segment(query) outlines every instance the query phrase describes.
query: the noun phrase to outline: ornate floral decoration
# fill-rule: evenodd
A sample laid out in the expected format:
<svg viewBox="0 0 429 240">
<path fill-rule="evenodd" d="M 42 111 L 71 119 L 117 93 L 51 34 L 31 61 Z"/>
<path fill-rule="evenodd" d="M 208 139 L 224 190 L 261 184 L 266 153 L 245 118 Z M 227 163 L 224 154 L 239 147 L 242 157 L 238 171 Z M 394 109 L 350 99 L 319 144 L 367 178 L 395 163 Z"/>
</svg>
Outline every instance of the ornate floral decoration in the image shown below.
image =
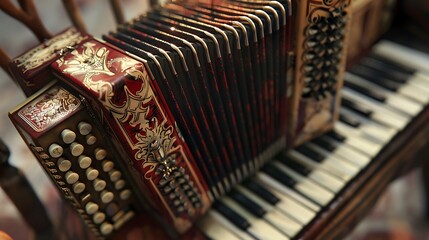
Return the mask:
<svg viewBox="0 0 429 240">
<path fill-rule="evenodd" d="M 80 101 L 64 89 L 60 88 L 52 88 L 45 94 L 34 100 L 24 108 L 19 111 L 18 115 L 34 129 L 37 133 L 43 131 L 53 125 L 57 120 L 61 119 L 65 116 L 74 111 L 80 106 Z"/>
<path fill-rule="evenodd" d="M 94 92 L 98 99 L 113 117 L 128 142 L 128 147 L 132 148 L 135 160 L 140 162 L 143 170 L 145 179 L 155 182 L 161 194 L 165 197 L 170 206 L 174 209 L 175 215 L 185 213 L 189 216 L 193 215 L 195 208 L 201 208 L 201 196 L 184 167 L 184 160 L 185 156 L 182 146 L 177 139 L 177 133 L 174 129 L 149 83 L 150 79 L 148 73 L 143 64 L 123 55 L 112 57 L 111 50 L 96 42 L 88 41 L 79 48 L 71 52 L 63 58 L 58 59 L 56 63 L 63 73 L 68 74 L 82 82 L 84 86 Z"/>
<path fill-rule="evenodd" d="M 40 66 L 46 62 L 56 57 L 56 53 L 65 49 L 69 46 L 73 46 L 77 44 L 83 40 L 87 38 L 87 37 L 78 32 L 74 29 L 69 29 L 63 33 L 56 36 L 47 41 L 40 45 L 32 49 L 14 60 L 18 67 L 23 67 L 23 74 L 27 71 L 35 68 Z"/>
</svg>

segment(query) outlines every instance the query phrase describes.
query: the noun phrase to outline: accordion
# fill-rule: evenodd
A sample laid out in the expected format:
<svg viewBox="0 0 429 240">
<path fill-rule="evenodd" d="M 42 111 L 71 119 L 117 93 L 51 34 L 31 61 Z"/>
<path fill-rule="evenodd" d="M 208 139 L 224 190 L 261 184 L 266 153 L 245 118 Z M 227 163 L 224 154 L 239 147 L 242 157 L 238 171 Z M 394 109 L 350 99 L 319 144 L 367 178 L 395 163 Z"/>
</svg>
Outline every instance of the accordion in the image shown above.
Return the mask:
<svg viewBox="0 0 429 240">
<path fill-rule="evenodd" d="M 99 39 L 70 28 L 11 61 L 10 69 L 29 99 L 10 113 L 10 118 L 34 154 L 63 195 L 74 207 L 94 234 L 102 238 L 111 236 L 142 210 L 149 210 L 163 223 L 182 233 L 210 208 L 211 204 L 286 148 L 298 145 L 331 129 L 338 116 L 339 96 L 345 66 L 350 0 L 297 1 L 240 0 L 221 2 L 215 4 L 172 2 L 138 17 Z"/>
</svg>

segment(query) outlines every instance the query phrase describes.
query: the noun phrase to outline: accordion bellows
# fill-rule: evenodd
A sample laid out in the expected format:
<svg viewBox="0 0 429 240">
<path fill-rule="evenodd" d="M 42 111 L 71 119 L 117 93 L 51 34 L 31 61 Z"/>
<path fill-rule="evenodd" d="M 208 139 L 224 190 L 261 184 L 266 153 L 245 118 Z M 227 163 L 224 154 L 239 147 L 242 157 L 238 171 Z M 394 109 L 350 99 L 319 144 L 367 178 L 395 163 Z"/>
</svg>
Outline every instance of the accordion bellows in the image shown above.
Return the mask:
<svg viewBox="0 0 429 240">
<path fill-rule="evenodd" d="M 11 69 L 27 95 L 34 94 L 29 100 L 10 113 L 11 119 L 40 162 L 63 194 L 72 204 L 98 237 L 111 236 L 142 209 L 152 209 L 168 225 L 183 233 L 209 208 L 212 203 L 283 150 L 313 138 L 330 129 L 338 116 L 339 94 L 344 71 L 349 1 L 291 1 L 239 0 L 208 5 L 201 3 L 169 3 L 123 25 L 100 40 L 70 29 L 12 61 Z"/>
</svg>

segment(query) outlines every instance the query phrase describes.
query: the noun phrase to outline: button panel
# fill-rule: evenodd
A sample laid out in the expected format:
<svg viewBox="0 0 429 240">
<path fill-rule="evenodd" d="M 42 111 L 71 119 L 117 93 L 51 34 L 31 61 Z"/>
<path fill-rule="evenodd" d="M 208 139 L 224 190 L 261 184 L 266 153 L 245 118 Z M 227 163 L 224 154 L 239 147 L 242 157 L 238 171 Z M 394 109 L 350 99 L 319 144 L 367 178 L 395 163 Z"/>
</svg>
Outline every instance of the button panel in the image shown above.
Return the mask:
<svg viewBox="0 0 429 240">
<path fill-rule="evenodd" d="M 88 118 L 86 114 L 77 114 L 65 120 L 70 124 L 63 123 L 53 128 L 46 136 L 40 139 L 41 145 L 45 152 L 41 153 L 52 162 L 51 166 L 56 169 L 57 176 L 52 176 L 64 193 L 65 190 L 72 200 L 74 207 L 82 206 L 81 209 L 77 209 L 90 229 L 92 229 L 98 237 L 102 237 L 110 235 L 113 231 L 117 230 L 124 222 L 129 220 L 127 216 L 134 215 L 133 207 L 131 207 L 133 195 L 122 172 L 114 162 L 115 155 L 110 154 L 111 149 L 104 144 L 104 139 L 101 134 Z M 118 213 L 123 213 L 119 217 Z M 60 125 L 67 126 L 62 128 Z"/>
</svg>

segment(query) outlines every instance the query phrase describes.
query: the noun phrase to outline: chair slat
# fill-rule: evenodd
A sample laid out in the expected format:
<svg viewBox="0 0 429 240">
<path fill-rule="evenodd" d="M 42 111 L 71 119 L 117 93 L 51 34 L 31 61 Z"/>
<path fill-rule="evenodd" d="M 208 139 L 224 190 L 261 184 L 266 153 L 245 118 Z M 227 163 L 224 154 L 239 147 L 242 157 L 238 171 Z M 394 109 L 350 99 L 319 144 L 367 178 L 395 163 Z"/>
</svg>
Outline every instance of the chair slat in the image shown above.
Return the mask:
<svg viewBox="0 0 429 240">
<path fill-rule="evenodd" d="M 86 26 L 84 22 L 79 8 L 75 0 L 63 0 L 63 3 L 69 17 L 73 24 L 75 28 L 82 32 L 87 33 L 87 31 Z"/>
<path fill-rule="evenodd" d="M 10 61 L 10 57 L 8 55 L 4 50 L 0 48 L 0 67 L 7 73 L 11 76 L 11 74 L 8 68 L 8 62 Z"/>
<path fill-rule="evenodd" d="M 29 28 L 29 30 L 33 32 L 40 42 L 44 41 L 52 36 L 50 32 L 46 29 L 41 20 L 36 9 L 33 0 L 19 0 L 18 2 L 20 7 L 19 8 L 15 5 L 9 0 L 0 0 L 0 9 L 10 16 L 21 22 Z"/>
<path fill-rule="evenodd" d="M 115 20 L 117 24 L 121 24 L 125 22 L 124 14 L 123 13 L 122 6 L 120 2 L 120 0 L 111 0 L 109 1 L 114 14 Z"/>
</svg>

